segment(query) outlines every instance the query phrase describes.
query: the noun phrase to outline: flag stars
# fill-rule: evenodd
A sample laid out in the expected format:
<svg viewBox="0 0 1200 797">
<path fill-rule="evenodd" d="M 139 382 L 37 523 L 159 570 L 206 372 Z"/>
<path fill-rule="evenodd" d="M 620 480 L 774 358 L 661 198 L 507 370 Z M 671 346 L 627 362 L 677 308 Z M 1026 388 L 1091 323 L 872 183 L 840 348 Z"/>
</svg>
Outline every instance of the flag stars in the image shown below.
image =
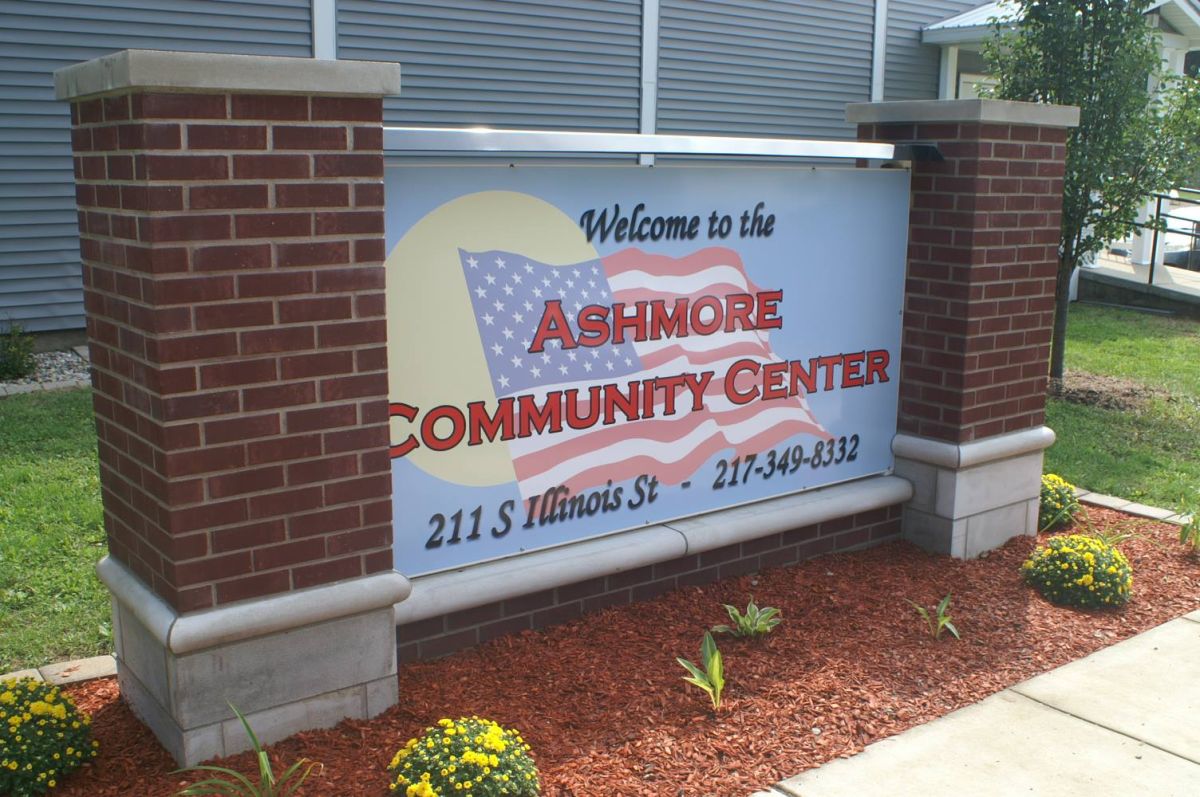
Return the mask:
<svg viewBox="0 0 1200 797">
<path fill-rule="evenodd" d="M 501 269 L 506 269 L 506 262 L 502 258 L 496 257 L 495 262 L 496 266 Z"/>
<path fill-rule="evenodd" d="M 519 324 L 524 322 L 524 315 L 519 312 L 515 312 L 511 314 L 514 322 Z"/>
<path fill-rule="evenodd" d="M 485 313 L 481 317 L 485 324 L 489 326 L 493 325 L 494 321 L 494 317 L 489 314 Z"/>
<path fill-rule="evenodd" d="M 577 352 L 571 350 L 567 351 L 567 356 L 573 363 L 577 358 Z"/>
<path fill-rule="evenodd" d="M 534 270 L 533 266 L 527 262 L 524 265 L 524 269 L 527 273 L 532 274 Z"/>
<path fill-rule="evenodd" d="M 607 370 L 609 371 L 613 371 L 614 370 L 614 366 L 613 362 L 611 360 L 607 361 L 606 361 L 605 365 Z"/>
<path fill-rule="evenodd" d="M 474 291 L 479 298 L 482 299 L 486 298 L 487 294 L 485 289 L 481 286 L 474 288 Z"/>
<path fill-rule="evenodd" d="M 515 273 L 511 275 L 513 283 L 518 285 L 522 283 L 522 277 L 519 273 Z"/>
<path fill-rule="evenodd" d="M 499 312 L 503 311 L 505 307 L 504 303 L 498 299 L 493 302 L 494 308 Z"/>
<path fill-rule="evenodd" d="M 487 281 L 488 285 L 494 285 L 496 281 L 495 275 L 489 274 L 485 274 L 483 278 Z"/>
<path fill-rule="evenodd" d="M 568 367 L 564 364 L 559 366 L 559 371 L 563 376 L 567 375 L 568 371 Z"/>
<path fill-rule="evenodd" d="M 542 298 L 542 292 L 541 288 L 535 287 L 533 289 L 533 295 L 537 298 Z"/>
<path fill-rule="evenodd" d="M 506 339 L 512 339 L 514 334 L 512 330 L 508 328 L 505 328 L 501 331 L 505 338 Z"/>
<path fill-rule="evenodd" d="M 583 366 L 585 371 L 590 373 L 592 369 L 592 365 L 590 362 L 584 361 Z"/>
<path fill-rule="evenodd" d="M 566 291 L 563 289 L 558 289 L 557 293 L 561 299 L 566 297 Z"/>
<path fill-rule="evenodd" d="M 541 358 L 544 364 L 549 364 L 551 359 L 549 353 L 545 352 L 544 351 Z"/>
<path fill-rule="evenodd" d="M 546 287 L 550 287 L 551 283 L 549 279 L 545 277 L 543 277 L 542 284 Z"/>
<path fill-rule="evenodd" d="M 497 357 L 501 355 L 503 351 L 503 347 L 500 344 L 496 343 L 491 346 L 493 352 Z"/>
<path fill-rule="evenodd" d="M 573 274 L 576 278 L 577 277 L 581 276 L 581 273 L 578 268 L 574 268 L 576 269 L 573 269 Z"/>
<path fill-rule="evenodd" d="M 591 355 L 594 359 L 598 359 L 600 356 L 600 351 L 597 349 L 593 348 L 591 351 Z"/>
<path fill-rule="evenodd" d="M 528 338 L 521 340 L 521 344 L 524 349 L 527 350 L 531 347 L 531 342 Z"/>
<path fill-rule="evenodd" d="M 532 311 L 533 307 L 532 303 L 527 300 L 525 300 L 522 305 L 524 309 L 528 312 Z"/>
<path fill-rule="evenodd" d="M 506 284 L 502 287 L 506 295 L 511 296 L 513 295 L 514 289 L 512 286 Z"/>
<path fill-rule="evenodd" d="M 469 256 L 466 261 L 470 268 L 474 269 L 478 269 L 478 260 L 472 256 Z"/>
<path fill-rule="evenodd" d="M 505 375 L 501 374 L 498 378 L 498 382 L 501 388 L 507 388 L 509 385 L 509 380 Z"/>
<path fill-rule="evenodd" d="M 520 357 L 514 355 L 510 360 L 515 368 L 519 368 L 522 367 L 522 361 Z"/>
<path fill-rule="evenodd" d="M 598 269 L 596 266 L 592 266 L 591 269 L 591 273 L 594 275 L 598 275 Z"/>
<path fill-rule="evenodd" d="M 566 281 L 566 284 L 568 288 L 573 288 L 575 283 L 572 279 L 568 278 Z"/>
<path fill-rule="evenodd" d="M 530 366 L 531 373 L 534 378 L 539 378 L 541 374 L 541 369 L 536 366 Z"/>
</svg>

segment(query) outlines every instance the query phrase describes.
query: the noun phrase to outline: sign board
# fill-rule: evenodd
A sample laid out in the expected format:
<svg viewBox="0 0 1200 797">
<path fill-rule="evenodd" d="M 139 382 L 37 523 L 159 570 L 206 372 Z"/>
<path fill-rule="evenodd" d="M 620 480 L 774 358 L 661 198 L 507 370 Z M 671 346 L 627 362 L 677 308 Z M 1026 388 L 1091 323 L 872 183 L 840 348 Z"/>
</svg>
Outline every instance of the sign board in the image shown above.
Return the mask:
<svg viewBox="0 0 1200 797">
<path fill-rule="evenodd" d="M 387 305 L 396 569 L 410 577 L 876 474 L 890 469 L 897 414 L 900 336 L 908 207 L 908 173 L 900 170 L 828 169 L 771 166 L 677 167 L 430 165 L 387 169 Z"/>
</svg>

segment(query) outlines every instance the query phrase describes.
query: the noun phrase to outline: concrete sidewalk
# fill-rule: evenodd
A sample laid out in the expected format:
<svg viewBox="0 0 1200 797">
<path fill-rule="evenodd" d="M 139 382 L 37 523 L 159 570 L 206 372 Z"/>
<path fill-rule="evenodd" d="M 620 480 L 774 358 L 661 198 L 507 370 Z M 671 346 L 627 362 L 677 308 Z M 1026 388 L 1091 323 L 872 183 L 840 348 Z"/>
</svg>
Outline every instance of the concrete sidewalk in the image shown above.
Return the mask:
<svg viewBox="0 0 1200 797">
<path fill-rule="evenodd" d="M 1103 797 L 1107 795 L 1152 795 L 1156 797 L 1195 797 L 1200 794 L 1200 614 L 1200 610 L 1005 690 L 975 704 L 872 745 L 854 757 L 837 760 L 784 781 L 752 797 L 861 797 L 885 793 L 892 797 L 1007 797 L 1014 794 L 1041 797 Z"/>
</svg>

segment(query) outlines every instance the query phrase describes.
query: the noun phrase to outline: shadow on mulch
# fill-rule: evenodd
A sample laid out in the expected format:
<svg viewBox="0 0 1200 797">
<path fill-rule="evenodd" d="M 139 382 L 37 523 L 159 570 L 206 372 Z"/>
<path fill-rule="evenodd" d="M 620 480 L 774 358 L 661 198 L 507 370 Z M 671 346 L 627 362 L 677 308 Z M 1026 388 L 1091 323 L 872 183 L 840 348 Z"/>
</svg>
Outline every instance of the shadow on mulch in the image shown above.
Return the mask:
<svg viewBox="0 0 1200 797">
<path fill-rule="evenodd" d="M 703 587 L 684 589 L 644 603 L 606 610 L 555 628 L 501 639 L 436 662 L 407 665 L 399 670 L 400 705 L 369 722 L 347 721 L 332 730 L 301 733 L 272 747 L 273 757 L 288 764 L 302 755 L 324 763 L 324 772 L 304 793 L 339 797 L 388 795 L 386 765 L 399 746 L 441 717 L 479 714 L 519 728 L 534 749 L 547 797 L 743 795 L 979 700 L 1002 689 L 1200 607 L 1200 563 L 1182 553 L 1174 527 L 1092 507 L 1089 520 L 1097 530 L 1118 526 L 1137 535 L 1121 545 L 1135 571 L 1133 599 L 1123 610 L 1087 612 L 1049 605 L 1021 582 L 1019 567 L 1036 543 L 1032 538 L 1017 538 L 984 558 L 968 562 L 930 555 L 902 542 L 831 556 Z M 102 752 L 92 764 L 70 778 L 58 794 L 98 797 L 171 795 L 186 782 L 153 738 L 120 702 L 113 678 L 71 688 L 81 706 L 92 713 Z M 744 604 L 751 594 L 759 604 L 781 607 L 784 621 L 765 641 L 719 640 L 726 660 L 726 704 L 714 717 L 703 694 L 682 682 L 675 655 L 696 659 L 703 629 L 726 619 L 720 603 Z M 951 591 L 951 613 L 964 638 L 931 641 L 906 598 L 931 606 Z M 251 773 L 251 757 L 243 753 L 220 763 Z"/>
</svg>

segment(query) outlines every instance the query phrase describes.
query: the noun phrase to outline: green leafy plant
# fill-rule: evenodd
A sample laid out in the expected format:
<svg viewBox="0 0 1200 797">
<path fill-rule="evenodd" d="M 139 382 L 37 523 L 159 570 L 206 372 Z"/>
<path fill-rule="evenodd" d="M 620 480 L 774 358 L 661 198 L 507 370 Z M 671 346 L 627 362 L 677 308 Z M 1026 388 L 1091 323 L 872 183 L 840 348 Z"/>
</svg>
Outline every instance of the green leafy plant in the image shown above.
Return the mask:
<svg viewBox="0 0 1200 797">
<path fill-rule="evenodd" d="M 1123 605 L 1128 601 L 1132 585 L 1132 570 L 1126 558 L 1117 548 L 1093 536 L 1074 534 L 1051 537 L 1046 544 L 1038 547 L 1021 567 L 1025 580 L 1053 603 L 1086 608 L 1105 607 Z"/>
<path fill-rule="evenodd" d="M 1194 501 L 1184 501 L 1179 513 L 1187 519 L 1180 526 L 1179 541 L 1189 548 L 1193 556 L 1200 556 L 1200 504 Z"/>
<path fill-rule="evenodd" d="M 925 622 L 929 634 L 933 639 L 938 640 L 944 631 L 949 631 L 957 640 L 961 637 L 949 614 L 949 606 L 952 594 L 948 593 L 937 605 L 933 614 L 927 608 L 911 600 L 907 601 L 917 612 Z"/>
<path fill-rule="evenodd" d="M 774 629 L 781 621 L 779 609 L 772 607 L 758 607 L 751 596 L 744 614 L 740 612 L 736 606 L 728 604 L 723 605 L 734 625 L 719 624 L 713 627 L 712 631 L 718 633 L 728 633 L 740 638 L 764 636 Z"/>
<path fill-rule="evenodd" d="M 208 765 L 199 765 L 175 772 L 210 772 L 219 775 L 196 783 L 178 792 L 176 797 L 198 797 L 202 795 L 215 795 L 219 797 L 289 797 L 298 793 L 303 784 L 314 768 L 320 768 L 320 764 L 304 758 L 296 761 L 276 778 L 267 753 L 245 718 L 237 708 L 230 704 L 231 708 L 241 723 L 250 741 L 258 763 L 259 774 L 257 783 L 241 773 L 231 769 Z"/>
<path fill-rule="evenodd" d="M 677 662 L 689 672 L 690 676 L 683 679 L 701 689 L 709 695 L 714 711 L 720 710 L 721 697 L 725 684 L 722 656 L 710 632 L 706 632 L 701 646 L 700 657 L 703 669 L 688 660 L 678 657 Z"/>
<path fill-rule="evenodd" d="M 467 794 L 477 797 L 536 797 L 540 792 L 539 772 L 530 754 L 531 749 L 516 729 L 505 729 L 494 721 L 474 716 L 455 720 L 441 718 L 435 727 L 426 728 L 421 737 L 411 739 L 395 755 L 388 767 L 393 779 L 389 787 L 391 791 L 409 797 L 448 797 Z"/>
<path fill-rule="evenodd" d="M 1039 531 L 1046 531 L 1069 523 L 1081 509 L 1074 492 L 1074 486 L 1055 474 L 1046 474 L 1042 476 L 1039 504 L 1039 516 L 1038 523 Z"/>
<path fill-rule="evenodd" d="M 19 324 L 9 323 L 6 329 L 0 329 L 0 380 L 10 380 L 24 378 L 32 375 L 36 368 L 36 361 L 33 353 L 34 339 Z"/>
<path fill-rule="evenodd" d="M 64 777 L 95 756 L 98 743 L 91 740 L 90 717 L 79 712 L 70 698 L 62 693 L 59 688 L 31 678 L 3 680 L 0 684 L 0 794 L 16 797 L 28 797 L 45 794 L 59 784 Z"/>
</svg>

